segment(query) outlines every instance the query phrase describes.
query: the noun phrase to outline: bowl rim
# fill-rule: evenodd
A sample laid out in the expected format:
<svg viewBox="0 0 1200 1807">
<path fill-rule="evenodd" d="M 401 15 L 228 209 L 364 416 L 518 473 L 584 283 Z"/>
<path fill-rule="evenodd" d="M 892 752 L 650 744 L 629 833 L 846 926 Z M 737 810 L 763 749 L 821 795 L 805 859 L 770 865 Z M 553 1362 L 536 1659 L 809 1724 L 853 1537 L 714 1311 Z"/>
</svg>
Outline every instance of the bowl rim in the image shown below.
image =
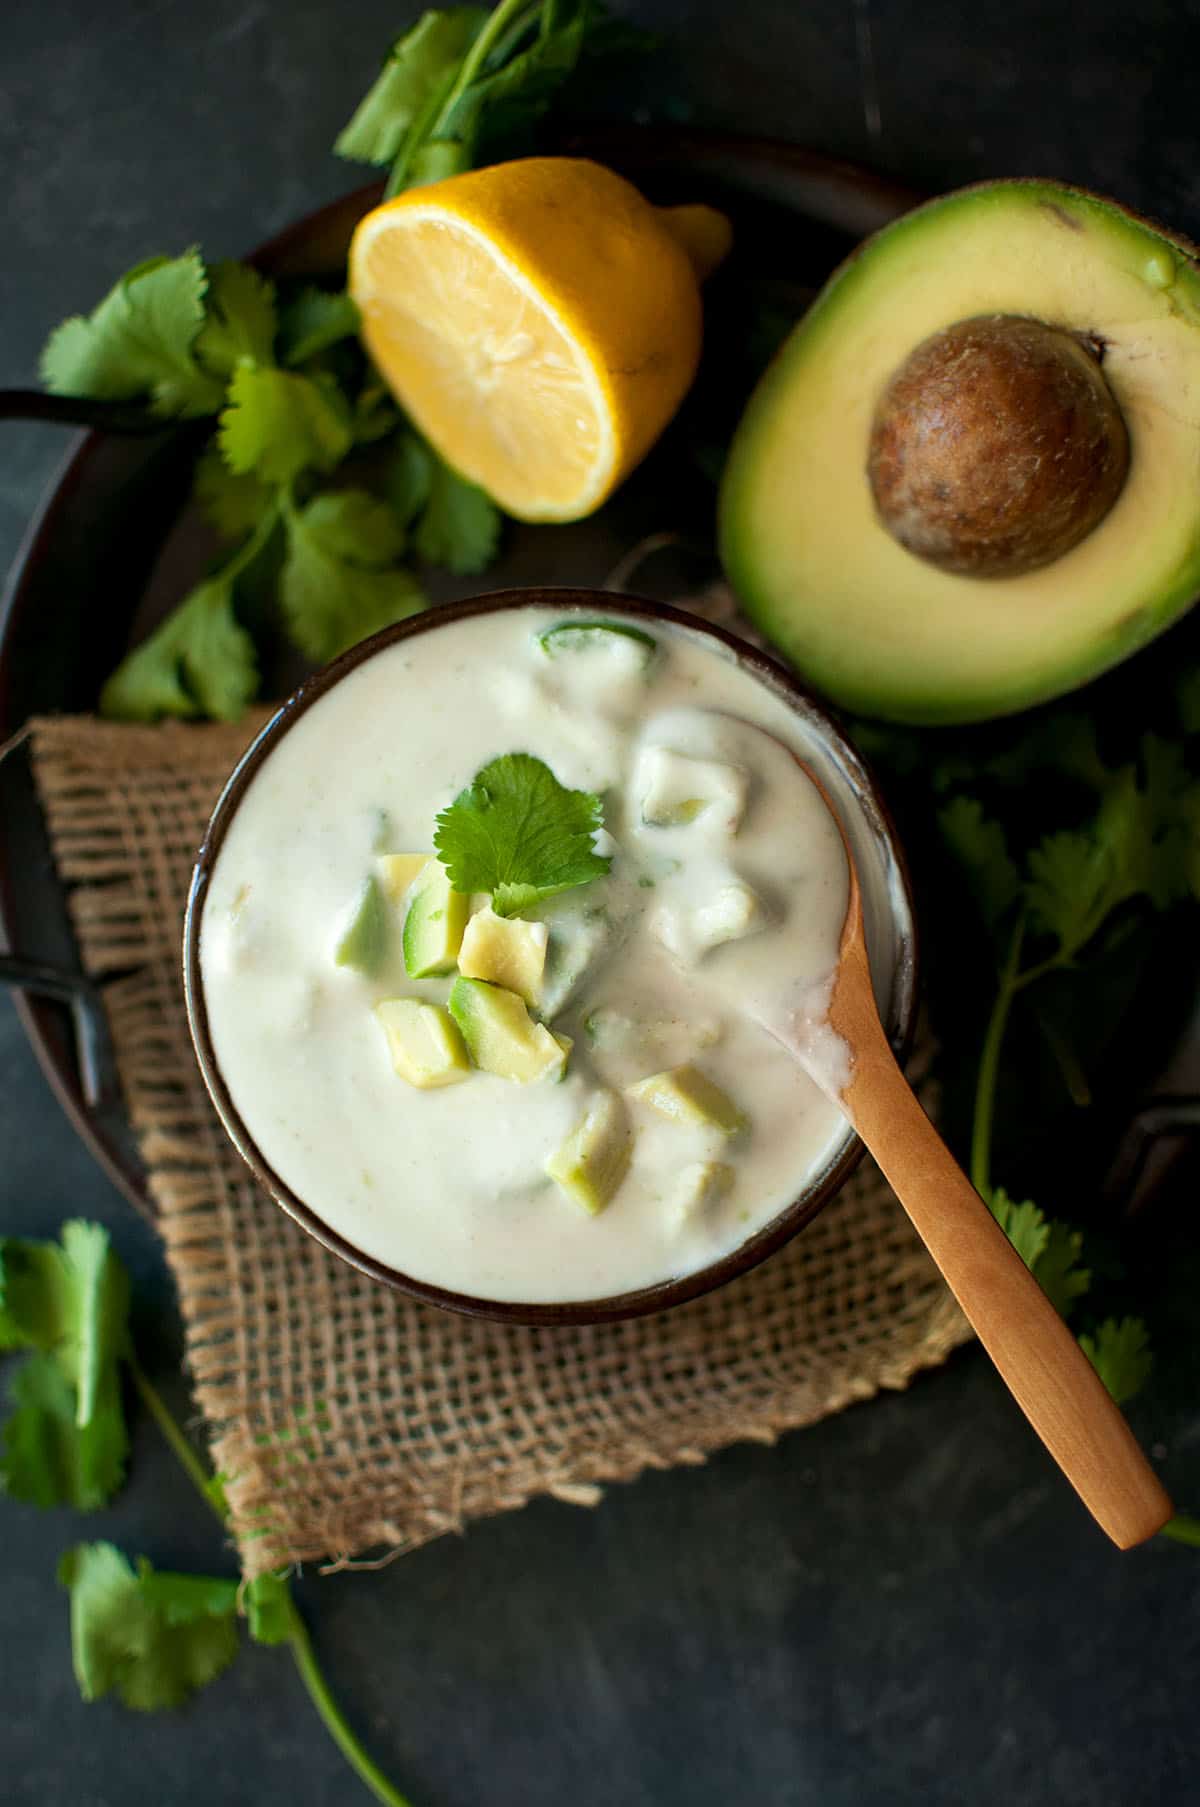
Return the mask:
<svg viewBox="0 0 1200 1807">
<path fill-rule="evenodd" d="M 474 1318 L 533 1327 L 608 1323 L 656 1313 L 691 1301 L 749 1272 L 807 1226 L 840 1189 L 866 1150 L 851 1131 L 839 1153 L 791 1203 L 742 1243 L 693 1272 L 606 1297 L 555 1302 L 524 1302 L 481 1298 L 413 1277 L 357 1247 L 329 1224 L 277 1174 L 258 1147 L 224 1080 L 210 1031 L 200 964 L 201 919 L 210 881 L 230 824 L 247 790 L 284 734 L 325 694 L 376 654 L 418 635 L 491 614 L 541 608 L 565 614 L 610 615 L 679 627 L 712 641 L 819 730 L 849 770 L 868 831 L 883 849 L 891 880 L 889 913 L 896 940 L 895 966 L 884 1018 L 889 1040 L 902 1056 L 911 1042 L 917 1004 L 918 952 L 912 888 L 905 854 L 892 817 L 875 778 L 829 708 L 776 659 L 722 627 L 663 602 L 581 587 L 532 586 L 506 589 L 434 608 L 380 630 L 307 678 L 273 714 L 240 757 L 215 803 L 193 868 L 185 912 L 182 955 L 187 1020 L 202 1077 L 228 1137 L 257 1181 L 286 1213 L 322 1245 L 372 1279 L 426 1304 Z"/>
</svg>

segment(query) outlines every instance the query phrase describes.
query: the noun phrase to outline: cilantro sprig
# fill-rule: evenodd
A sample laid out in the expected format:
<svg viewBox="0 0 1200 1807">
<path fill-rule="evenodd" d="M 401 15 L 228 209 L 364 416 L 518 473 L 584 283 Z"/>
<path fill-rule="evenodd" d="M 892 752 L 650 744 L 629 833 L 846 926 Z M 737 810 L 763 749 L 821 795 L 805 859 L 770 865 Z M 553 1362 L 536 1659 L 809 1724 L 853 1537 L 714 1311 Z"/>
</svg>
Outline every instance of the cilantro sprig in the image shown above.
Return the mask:
<svg viewBox="0 0 1200 1807">
<path fill-rule="evenodd" d="M 456 891 L 490 893 L 495 914 L 509 917 L 530 909 L 543 900 L 606 875 L 612 860 L 595 852 L 594 839 L 603 824 L 602 800 L 596 794 L 565 788 L 542 760 L 523 752 L 504 755 L 486 764 L 450 806 L 437 815 L 434 845 Z"/>
<path fill-rule="evenodd" d="M 374 631 L 427 605 L 409 554 L 463 573 L 481 570 L 495 553 L 499 514 L 483 493 L 457 476 L 404 424 L 355 346 L 340 379 L 324 362 L 357 326 L 350 297 L 307 288 L 281 305 L 275 286 L 246 265 L 221 264 L 208 271 L 194 251 L 179 259 L 156 262 L 122 280 L 85 326 L 86 360 L 76 322 L 52 337 L 43 363 L 46 381 L 60 390 L 87 381 L 98 396 L 145 394 L 160 411 L 212 414 L 217 434 L 198 462 L 193 494 L 219 533 L 235 544 L 153 633 L 128 655 L 101 690 L 100 712 L 116 718 L 152 721 L 164 716 L 236 719 L 259 691 L 260 658 L 250 623 L 252 597 L 270 573 L 283 631 L 306 657 L 323 662 Z M 346 482 L 364 450 L 384 440 L 421 475 L 403 511 L 394 504 L 385 463 L 378 493 Z M 183 380 L 187 370 L 201 375 L 190 389 Z M 322 487 L 336 472 L 338 488 Z"/>
<path fill-rule="evenodd" d="M 176 258 L 154 257 L 129 271 L 87 317 L 75 316 L 62 323 L 51 335 L 42 352 L 41 373 L 44 386 L 53 393 L 103 400 L 127 400 L 143 397 L 163 419 L 196 417 L 212 414 L 220 407 L 224 391 L 218 375 L 206 370 L 196 354 L 198 340 L 205 325 L 208 275 L 195 248 Z"/>
<path fill-rule="evenodd" d="M 279 628 L 306 657 L 322 661 L 427 603 L 415 565 L 441 565 L 455 575 L 479 574 L 496 555 L 502 517 L 487 495 L 446 466 L 404 420 L 358 346 L 357 314 L 350 296 L 309 285 L 278 287 L 251 267 L 231 261 L 208 265 L 194 248 L 175 258 L 155 257 L 128 271 L 88 316 L 74 316 L 52 332 L 41 357 L 42 382 L 53 394 L 143 403 L 165 422 L 208 419 L 216 431 L 197 468 L 194 496 L 220 535 L 235 543 L 159 627 L 123 661 L 101 692 L 101 713 L 149 722 L 164 716 L 236 719 L 259 691 L 262 594 L 273 590 Z M 389 194 L 513 150 L 591 48 L 631 48 L 639 39 L 610 26 L 596 0 L 502 0 L 492 13 L 472 6 L 427 12 L 393 45 L 380 75 L 336 143 L 339 155 L 389 168 Z"/>
<path fill-rule="evenodd" d="M 457 173 L 523 140 L 587 55 L 646 48 L 653 42 L 647 35 L 609 19 L 597 0 L 502 0 L 491 13 L 474 5 L 427 13 L 393 45 L 379 76 L 334 144 L 338 156 L 388 169 L 387 196 Z"/>
<path fill-rule="evenodd" d="M 84 1511 L 102 1505 L 123 1479 L 128 1446 L 120 1394 L 120 1365 L 127 1348 L 128 1281 L 99 1226 L 73 1220 L 64 1225 L 58 1245 L 9 1238 L 0 1243 L 0 1349 L 29 1351 L 9 1386 L 13 1411 L 5 1424 L 0 1479 L 9 1495 L 41 1505 L 68 1504 Z"/>
<path fill-rule="evenodd" d="M 105 1505 L 123 1482 L 129 1444 L 122 1398 L 122 1374 L 126 1375 L 183 1468 L 224 1529 L 229 1513 L 222 1478 L 210 1475 L 136 1358 L 129 1333 L 129 1280 L 102 1225 L 75 1220 L 64 1225 L 59 1243 L 0 1238 L 0 1350 L 25 1356 L 10 1385 L 11 1413 L 4 1426 L 0 1481 L 9 1495 L 41 1505 L 92 1509 Z M 249 1581 L 160 1571 L 143 1557 L 132 1563 L 110 1542 L 77 1543 L 63 1554 L 57 1575 L 69 1594 L 72 1659 L 81 1696 L 88 1703 L 113 1693 L 129 1708 L 144 1712 L 176 1707 L 226 1669 L 237 1657 L 241 1616 L 254 1643 L 288 1647 L 311 1700 L 356 1775 L 385 1807 L 408 1807 L 408 1803 L 363 1749 L 328 1687 L 285 1576 L 267 1573 Z M 296 1459 L 303 1459 L 304 1431 L 297 1433 Z"/>
<path fill-rule="evenodd" d="M 1090 811 L 1070 827 L 1046 832 L 1020 855 L 1013 851 L 1010 834 L 996 817 L 987 815 L 979 799 L 961 791 L 940 807 L 937 820 L 945 841 L 959 863 L 993 945 L 1002 950 L 996 992 L 985 1036 L 976 1091 L 971 1173 L 980 1190 L 988 1190 L 997 1071 L 1008 1021 L 1015 1000 L 1053 975 L 1075 970 L 1130 905 L 1160 912 L 1200 893 L 1200 863 L 1196 851 L 1200 812 L 1200 781 L 1189 772 L 1180 747 L 1153 734 L 1142 737 L 1136 759 L 1111 766 L 1102 761 L 1093 731 L 1084 732 L 1077 717 L 1066 717 L 1072 783 L 1090 796 Z M 1045 722 L 1034 731 L 1045 737 Z"/>
<path fill-rule="evenodd" d="M 997 1155 L 997 1105 L 1011 1020 L 1022 1009 L 1037 1026 L 1075 1104 L 1090 1103 L 1085 1057 L 1072 1045 L 1061 999 L 1086 993 L 1093 973 L 1162 912 L 1200 898 L 1200 780 L 1190 762 L 1189 736 L 1200 729 L 1200 712 L 1190 707 L 1200 688 L 1185 675 L 1176 681 L 1178 732 L 1129 738 L 1128 725 L 1146 717 L 1137 700 L 1123 699 L 1115 729 L 1074 703 L 989 729 L 931 734 L 859 724 L 864 743 L 905 789 L 924 820 L 932 816 L 978 916 L 978 966 L 993 976 L 972 1101 L 969 1167 L 973 1182 L 1061 1314 L 1085 1317 L 1081 1344 L 1114 1396 L 1124 1402 L 1142 1386 L 1151 1368 L 1149 1337 L 1140 1318 L 1110 1316 L 1087 1323 L 1095 1281 L 1080 1229 L 993 1183 L 993 1165 L 1010 1159 L 1004 1144 Z M 1150 678 L 1159 723 L 1168 718 Z M 968 928 L 961 944 L 969 963 L 972 938 Z"/>
</svg>

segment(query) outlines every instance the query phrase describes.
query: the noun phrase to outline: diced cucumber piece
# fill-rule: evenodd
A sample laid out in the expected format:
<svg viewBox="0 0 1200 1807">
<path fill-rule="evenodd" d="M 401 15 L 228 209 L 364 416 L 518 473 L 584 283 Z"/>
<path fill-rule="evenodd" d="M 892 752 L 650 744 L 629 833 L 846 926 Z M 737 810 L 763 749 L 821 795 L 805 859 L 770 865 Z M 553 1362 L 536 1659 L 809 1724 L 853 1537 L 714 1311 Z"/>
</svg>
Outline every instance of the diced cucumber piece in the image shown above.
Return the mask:
<svg viewBox="0 0 1200 1807">
<path fill-rule="evenodd" d="M 636 1018 L 607 1006 L 601 1006 L 592 1010 L 583 1020 L 583 1026 L 592 1046 L 600 1052 L 629 1055 L 661 1048 L 670 1043 L 698 1049 L 712 1047 L 722 1038 L 722 1026 L 715 1018 L 700 1018 L 693 1020 L 662 1018 Z"/>
<path fill-rule="evenodd" d="M 724 943 L 751 935 L 765 928 L 771 915 L 756 892 L 742 880 L 733 878 L 703 903 L 695 907 L 683 907 L 667 902 L 658 910 L 652 922 L 653 932 L 676 959 L 686 965 L 695 964 L 714 948 Z"/>
<path fill-rule="evenodd" d="M 451 990 L 448 1009 L 459 1028 L 474 1063 L 483 1070 L 522 1084 L 546 1077 L 561 1078 L 572 1046 L 567 1038 L 559 1038 L 529 1016 L 524 1000 L 512 991 L 475 978 L 458 977 Z"/>
<path fill-rule="evenodd" d="M 670 1070 L 652 1075 L 629 1088 L 629 1095 L 650 1106 L 677 1123 L 712 1127 L 731 1137 L 747 1127 L 747 1118 L 725 1092 L 689 1062 Z"/>
<path fill-rule="evenodd" d="M 711 813 L 714 823 L 730 836 L 735 836 L 745 811 L 749 790 L 749 776 L 744 769 L 726 763 L 698 758 L 658 746 L 644 747 L 637 762 L 634 784 L 643 823 L 658 827 L 681 827 Z"/>
<path fill-rule="evenodd" d="M 380 879 L 384 890 L 390 902 L 397 905 L 401 904 L 410 888 L 434 856 L 428 853 L 385 854 L 379 861 Z"/>
<path fill-rule="evenodd" d="M 679 1187 L 673 1202 L 673 1211 L 676 1221 L 681 1227 L 696 1220 L 728 1195 L 736 1178 L 734 1169 L 726 1163 L 715 1161 L 703 1161 L 686 1166 L 679 1177 Z"/>
<path fill-rule="evenodd" d="M 624 1105 L 615 1093 L 606 1090 L 596 1094 L 580 1122 L 562 1144 L 545 1162 L 545 1170 L 569 1198 L 593 1215 L 597 1214 L 609 1203 L 623 1181 L 629 1166 L 633 1140 Z"/>
<path fill-rule="evenodd" d="M 542 981 L 539 1009 L 546 1018 L 551 1019 L 560 1013 L 603 951 L 612 942 L 612 927 L 606 915 L 597 912 L 584 916 L 551 916 L 545 969 Z"/>
<path fill-rule="evenodd" d="M 546 961 L 549 930 L 545 922 L 499 917 L 488 907 L 472 915 L 466 925 L 458 958 L 459 971 L 465 976 L 484 979 L 518 993 L 528 1004 L 536 1005 L 539 1000 Z"/>
<path fill-rule="evenodd" d="M 373 876 L 369 876 L 361 887 L 352 909 L 348 923 L 335 949 L 335 962 L 338 966 L 349 967 L 370 978 L 377 972 L 386 957 L 389 925 L 386 908 L 378 884 Z"/>
<path fill-rule="evenodd" d="M 432 977 L 452 971 L 456 963 L 468 917 L 470 898 L 453 890 L 446 872 L 438 861 L 431 859 L 415 881 L 404 923 L 402 940 L 404 963 L 408 975 L 413 978 Z"/>
<path fill-rule="evenodd" d="M 658 643 L 650 634 L 630 624 L 596 619 L 563 622 L 538 635 L 538 643 L 546 656 L 552 659 L 568 654 L 600 654 L 618 658 L 634 669 L 647 671 L 658 649 Z"/>
<path fill-rule="evenodd" d="M 424 1089 L 441 1087 L 466 1079 L 470 1073 L 470 1063 L 462 1036 L 445 1008 L 413 999 L 401 998 L 384 1001 L 377 1005 L 375 1014 L 385 1032 L 392 1064 L 396 1074 L 412 1086 Z"/>
</svg>

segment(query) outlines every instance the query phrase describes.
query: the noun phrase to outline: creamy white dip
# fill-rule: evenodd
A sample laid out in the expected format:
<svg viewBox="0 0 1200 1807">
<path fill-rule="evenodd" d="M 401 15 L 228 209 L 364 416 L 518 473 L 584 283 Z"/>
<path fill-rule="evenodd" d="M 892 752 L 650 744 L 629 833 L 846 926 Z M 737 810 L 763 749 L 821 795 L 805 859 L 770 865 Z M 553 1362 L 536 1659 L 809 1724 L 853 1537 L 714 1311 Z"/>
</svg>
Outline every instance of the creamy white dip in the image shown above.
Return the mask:
<svg viewBox="0 0 1200 1807">
<path fill-rule="evenodd" d="M 267 1163 L 322 1220 L 360 1250 L 417 1279 L 486 1300 L 560 1303 L 615 1295 L 695 1271 L 745 1241 L 796 1197 L 846 1134 L 842 1114 L 775 1039 L 739 1010 L 739 995 L 821 996 L 834 966 L 848 889 L 837 825 L 785 747 L 809 755 L 805 722 L 700 635 L 655 623 L 656 651 L 647 668 L 624 647 L 547 655 L 537 637 L 563 617 L 533 609 L 487 615 L 430 631 L 375 655 L 325 694 L 284 733 L 249 786 L 228 828 L 203 905 L 199 956 L 213 1051 L 236 1108 Z M 550 925 L 548 1024 L 574 1041 L 565 1079 L 521 1084 L 481 1071 L 443 1089 L 417 1090 L 395 1072 L 373 1007 L 396 996 L 446 1003 L 451 979 L 410 980 L 403 969 L 398 906 L 384 966 L 369 979 L 333 959 L 354 898 L 383 853 L 433 852 L 434 819 L 492 758 L 515 751 L 540 757 L 564 786 L 602 793 L 610 875 L 551 900 L 535 912 Z M 625 1098 L 633 1141 L 629 1171 L 605 1210 L 589 1216 L 544 1173 L 544 1162 L 574 1129 L 601 1087 Z M 739 1135 L 673 1120 L 626 1093 L 639 1080 L 688 1061 L 723 1090 L 749 1120 Z M 713 1159 L 733 1170 L 725 1195 L 690 1209 L 689 1176 Z M 643 816 L 668 813 L 694 771 L 711 801 L 690 819 L 665 827 Z M 558 1009 L 554 975 L 582 971 Z"/>
</svg>

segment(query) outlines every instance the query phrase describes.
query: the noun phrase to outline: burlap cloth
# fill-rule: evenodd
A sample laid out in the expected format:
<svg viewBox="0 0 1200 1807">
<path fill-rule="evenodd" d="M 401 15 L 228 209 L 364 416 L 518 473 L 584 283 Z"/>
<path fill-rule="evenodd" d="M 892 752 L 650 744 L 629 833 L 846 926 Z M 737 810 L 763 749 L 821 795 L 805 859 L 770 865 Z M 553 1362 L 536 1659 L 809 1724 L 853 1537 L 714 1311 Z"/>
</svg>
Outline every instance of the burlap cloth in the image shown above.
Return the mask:
<svg viewBox="0 0 1200 1807">
<path fill-rule="evenodd" d="M 234 1533 L 248 1574 L 300 1560 L 401 1551 L 542 1494 L 592 1506 L 605 1482 L 631 1480 L 645 1468 L 701 1463 L 710 1451 L 744 1438 L 766 1443 L 939 1362 L 970 1333 L 878 1171 L 865 1162 L 835 1201 L 784 1250 L 742 1280 L 673 1313 L 605 1327 L 540 1330 L 477 1323 L 398 1297 L 325 1252 L 252 1183 L 211 1109 L 191 1051 L 180 982 L 181 919 L 192 860 L 220 786 L 262 717 L 232 726 L 119 726 L 86 718 L 41 719 L 33 727 L 34 764 L 59 870 L 67 884 L 86 971 L 103 982 L 128 1109 L 140 1138 L 168 1257 L 178 1288 L 197 1400 L 210 1430 L 213 1461 L 226 1480 Z"/>
</svg>

